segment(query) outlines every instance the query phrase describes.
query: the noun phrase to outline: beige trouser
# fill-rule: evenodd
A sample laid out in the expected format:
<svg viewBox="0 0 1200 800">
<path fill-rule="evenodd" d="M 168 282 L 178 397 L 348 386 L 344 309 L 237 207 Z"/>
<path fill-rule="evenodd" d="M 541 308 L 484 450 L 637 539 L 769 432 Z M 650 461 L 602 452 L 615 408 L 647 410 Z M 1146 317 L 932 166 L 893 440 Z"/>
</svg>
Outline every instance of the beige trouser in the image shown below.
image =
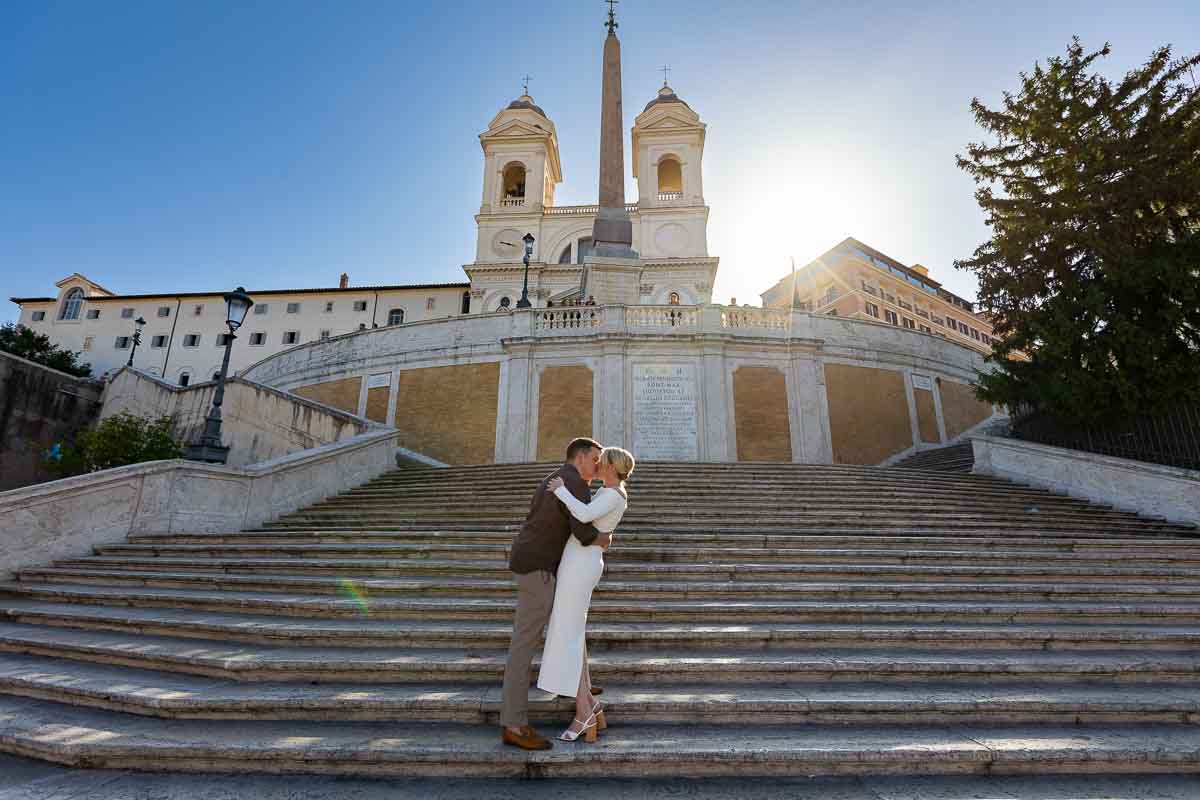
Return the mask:
<svg viewBox="0 0 1200 800">
<path fill-rule="evenodd" d="M 553 573 L 546 571 L 536 571 L 515 576 L 518 589 L 513 633 L 504 674 L 501 725 L 516 728 L 528 725 L 528 696 L 530 685 L 532 659 L 552 612 L 555 590 L 555 578 Z"/>
</svg>

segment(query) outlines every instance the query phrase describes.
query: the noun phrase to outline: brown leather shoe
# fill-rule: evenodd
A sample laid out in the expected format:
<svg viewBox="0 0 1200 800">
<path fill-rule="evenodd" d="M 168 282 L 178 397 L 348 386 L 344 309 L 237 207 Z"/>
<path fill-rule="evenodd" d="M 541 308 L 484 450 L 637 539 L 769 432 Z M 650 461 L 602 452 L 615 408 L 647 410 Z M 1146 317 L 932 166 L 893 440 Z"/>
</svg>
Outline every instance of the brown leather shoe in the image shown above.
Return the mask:
<svg viewBox="0 0 1200 800">
<path fill-rule="evenodd" d="M 502 727 L 502 743 L 518 747 L 527 750 L 547 750 L 552 749 L 552 742 L 541 736 L 530 726 L 526 725 L 520 729 L 519 733 L 515 734 L 507 727 Z"/>
<path fill-rule="evenodd" d="M 592 684 L 590 692 L 593 696 L 602 694 L 604 690 L 603 688 Z"/>
</svg>

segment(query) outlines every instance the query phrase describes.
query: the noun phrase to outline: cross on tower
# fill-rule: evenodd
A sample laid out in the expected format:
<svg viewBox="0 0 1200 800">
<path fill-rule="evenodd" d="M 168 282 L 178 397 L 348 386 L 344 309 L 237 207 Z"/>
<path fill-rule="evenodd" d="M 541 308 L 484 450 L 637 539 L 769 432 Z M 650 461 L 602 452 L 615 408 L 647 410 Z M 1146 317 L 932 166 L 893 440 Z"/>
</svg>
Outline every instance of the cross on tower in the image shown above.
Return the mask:
<svg viewBox="0 0 1200 800">
<path fill-rule="evenodd" d="M 607 22 L 605 23 L 609 30 L 610 34 L 615 34 L 615 30 L 619 25 L 615 18 L 615 7 L 621 0 L 604 0 L 609 6 L 609 17 Z"/>
<path fill-rule="evenodd" d="M 523 76 L 523 94 L 527 96 L 528 94 L 529 83 L 532 77 L 528 75 Z"/>
<path fill-rule="evenodd" d="M 664 86 L 668 86 L 668 76 L 671 69 L 668 65 L 664 65 L 658 69 L 664 73 Z"/>
</svg>

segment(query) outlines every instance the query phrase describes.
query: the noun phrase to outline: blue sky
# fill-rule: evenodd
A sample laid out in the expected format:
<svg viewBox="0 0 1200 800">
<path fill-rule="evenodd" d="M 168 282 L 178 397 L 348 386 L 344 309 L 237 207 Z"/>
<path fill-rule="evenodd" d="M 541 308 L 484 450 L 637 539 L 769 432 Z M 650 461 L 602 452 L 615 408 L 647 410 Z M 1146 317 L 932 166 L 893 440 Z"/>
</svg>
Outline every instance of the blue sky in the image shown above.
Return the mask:
<svg viewBox="0 0 1200 800">
<path fill-rule="evenodd" d="M 54 281 L 76 270 L 120 292 L 328 286 L 345 270 L 354 284 L 461 281 L 461 265 L 472 259 L 482 165 L 477 136 L 501 107 L 520 93 L 520 76 L 532 74 L 531 92 L 558 126 L 564 169 L 559 204 L 595 202 L 603 6 L 599 0 L 480 2 L 91 2 L 0 0 L 0 295 L 52 294 Z M 968 111 L 971 96 L 994 100 L 1037 60 L 1062 52 L 1074 33 L 1089 46 L 1113 43 L 1104 70 L 1116 76 L 1168 42 L 1181 54 L 1200 50 L 1200 17 L 1193 2 L 813 3 L 777 0 L 624 0 L 620 7 L 627 126 L 661 84 L 660 64 L 672 65 L 671 83 L 709 125 L 705 163 L 710 251 L 723 260 L 714 298 L 749 301 L 787 271 L 789 255 L 805 262 L 850 234 L 907 263 L 922 262 L 951 289 L 973 298 L 975 281 L 951 266 L 987 237 L 969 179 L 954 166 L 954 154 L 980 135 Z M 5 302 L 0 321 L 15 318 L 15 307 Z"/>
</svg>

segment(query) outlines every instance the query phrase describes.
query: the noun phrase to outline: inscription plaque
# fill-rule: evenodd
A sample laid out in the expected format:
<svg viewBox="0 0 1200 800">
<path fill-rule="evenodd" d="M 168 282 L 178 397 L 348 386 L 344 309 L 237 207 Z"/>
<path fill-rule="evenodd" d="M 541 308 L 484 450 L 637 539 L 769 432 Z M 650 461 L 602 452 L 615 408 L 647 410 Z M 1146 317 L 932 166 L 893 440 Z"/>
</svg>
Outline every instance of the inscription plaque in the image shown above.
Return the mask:
<svg viewBox="0 0 1200 800">
<path fill-rule="evenodd" d="M 697 398 L 695 368 L 691 365 L 633 365 L 633 429 L 634 455 L 640 459 L 652 459 L 694 461 L 698 459 Z"/>
</svg>

